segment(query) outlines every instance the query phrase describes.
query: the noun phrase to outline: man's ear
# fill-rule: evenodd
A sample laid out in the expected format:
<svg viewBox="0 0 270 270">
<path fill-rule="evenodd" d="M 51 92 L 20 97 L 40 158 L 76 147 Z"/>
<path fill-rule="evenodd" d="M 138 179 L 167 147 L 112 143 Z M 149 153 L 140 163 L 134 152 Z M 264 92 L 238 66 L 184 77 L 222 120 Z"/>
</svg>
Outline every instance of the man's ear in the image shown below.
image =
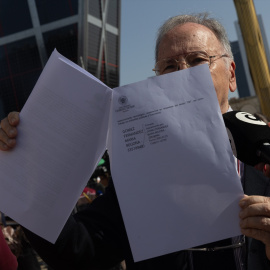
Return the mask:
<svg viewBox="0 0 270 270">
<path fill-rule="evenodd" d="M 237 88 L 236 80 L 235 71 L 236 66 L 234 61 L 231 61 L 229 69 L 230 76 L 229 79 L 229 88 L 231 92 L 234 92 Z"/>
</svg>

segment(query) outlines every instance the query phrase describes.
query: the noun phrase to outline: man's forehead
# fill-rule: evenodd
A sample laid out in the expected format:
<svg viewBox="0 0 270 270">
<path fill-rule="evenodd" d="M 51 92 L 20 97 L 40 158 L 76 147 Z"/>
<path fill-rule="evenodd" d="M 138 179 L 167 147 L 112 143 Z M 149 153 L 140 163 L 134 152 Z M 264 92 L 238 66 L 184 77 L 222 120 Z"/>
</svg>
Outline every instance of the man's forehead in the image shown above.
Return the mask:
<svg viewBox="0 0 270 270">
<path fill-rule="evenodd" d="M 172 33 L 176 31 L 177 30 L 186 31 L 188 32 L 192 30 L 195 31 L 193 30 L 201 31 L 207 33 L 207 32 L 210 33 L 214 34 L 211 29 L 206 26 L 205 26 L 201 24 L 190 22 L 185 22 L 187 23 L 180 24 L 173 27 L 168 33 L 172 32 Z"/>
<path fill-rule="evenodd" d="M 220 50 L 220 43 L 217 39 L 215 35 L 210 29 L 205 26 L 195 23 L 186 23 L 181 25 L 177 25 L 165 34 L 160 44 L 158 52 L 159 58 L 164 56 L 169 57 L 176 55 L 182 54 L 193 51 L 202 51 L 211 52 L 215 50 Z"/>
</svg>

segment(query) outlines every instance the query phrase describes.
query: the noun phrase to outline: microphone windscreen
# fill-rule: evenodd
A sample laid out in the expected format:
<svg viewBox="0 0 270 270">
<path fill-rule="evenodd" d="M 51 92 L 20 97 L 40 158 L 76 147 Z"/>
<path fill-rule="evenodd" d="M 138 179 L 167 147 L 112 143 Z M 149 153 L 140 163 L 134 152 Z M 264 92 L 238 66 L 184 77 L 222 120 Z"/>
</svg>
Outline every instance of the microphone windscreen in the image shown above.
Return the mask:
<svg viewBox="0 0 270 270">
<path fill-rule="evenodd" d="M 229 137 L 234 154 L 238 159 L 247 164 L 253 166 L 263 161 L 257 154 L 257 150 L 265 143 L 270 142 L 270 129 L 266 123 L 259 118 L 249 113 L 240 111 L 233 111 L 223 114 L 224 122 L 228 132 Z"/>
</svg>

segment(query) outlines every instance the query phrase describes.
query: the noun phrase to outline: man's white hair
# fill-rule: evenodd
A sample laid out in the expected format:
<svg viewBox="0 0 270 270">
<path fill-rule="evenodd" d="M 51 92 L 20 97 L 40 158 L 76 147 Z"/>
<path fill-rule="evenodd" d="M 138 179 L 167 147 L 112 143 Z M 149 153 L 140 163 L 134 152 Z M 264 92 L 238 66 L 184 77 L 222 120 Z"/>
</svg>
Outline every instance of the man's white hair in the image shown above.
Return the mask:
<svg viewBox="0 0 270 270">
<path fill-rule="evenodd" d="M 180 25 L 190 22 L 200 24 L 208 28 L 214 33 L 216 37 L 223 47 L 225 51 L 225 52 L 233 61 L 233 56 L 229 40 L 228 39 L 227 34 L 225 29 L 222 25 L 217 19 L 211 18 L 210 18 L 208 13 L 200 13 L 196 14 L 184 15 L 179 15 L 172 17 L 165 21 L 165 22 L 159 29 L 157 35 L 155 51 L 155 59 L 157 63 L 158 57 L 159 45 L 164 36 L 172 29 L 177 26 Z"/>
</svg>

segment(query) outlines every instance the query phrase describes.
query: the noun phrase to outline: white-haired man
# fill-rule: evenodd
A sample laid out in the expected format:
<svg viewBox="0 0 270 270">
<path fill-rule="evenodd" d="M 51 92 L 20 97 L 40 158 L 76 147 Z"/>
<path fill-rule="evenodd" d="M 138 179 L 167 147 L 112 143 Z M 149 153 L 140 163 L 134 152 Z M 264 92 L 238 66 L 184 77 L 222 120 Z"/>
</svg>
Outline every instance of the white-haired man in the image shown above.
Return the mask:
<svg viewBox="0 0 270 270">
<path fill-rule="evenodd" d="M 53 245 L 25 230 L 29 240 L 46 262 L 54 269 L 93 269 L 108 269 L 125 259 L 128 270 L 133 269 L 144 270 L 149 269 L 158 270 L 171 269 L 169 270 L 184 269 L 192 270 L 201 269 L 227 269 L 270 269 L 270 198 L 260 196 L 247 196 L 240 201 L 241 210 L 240 215 L 241 221 L 240 225 L 243 233 L 247 236 L 256 239 L 263 249 L 258 252 L 255 259 L 247 260 L 252 252 L 244 241 L 244 236 L 216 242 L 186 251 L 182 251 L 136 263 L 133 262 L 121 214 L 114 189 L 112 182 L 104 195 L 97 199 L 84 211 L 70 217 L 55 244 Z M 228 99 L 228 91 L 236 91 L 235 65 L 226 32 L 220 23 L 204 14 L 181 15 L 170 18 L 162 25 L 159 31 L 156 46 L 156 63 L 154 71 L 159 75 L 207 63 L 212 77 L 221 111 L 225 114 L 230 109 Z M 13 112 L 1 122 L 0 139 L 0 149 L 4 151 L 16 146 L 17 126 L 19 122 L 19 113 Z M 270 170 L 268 165 L 261 165 L 257 168 L 261 168 L 265 175 L 270 176 Z"/>
</svg>

